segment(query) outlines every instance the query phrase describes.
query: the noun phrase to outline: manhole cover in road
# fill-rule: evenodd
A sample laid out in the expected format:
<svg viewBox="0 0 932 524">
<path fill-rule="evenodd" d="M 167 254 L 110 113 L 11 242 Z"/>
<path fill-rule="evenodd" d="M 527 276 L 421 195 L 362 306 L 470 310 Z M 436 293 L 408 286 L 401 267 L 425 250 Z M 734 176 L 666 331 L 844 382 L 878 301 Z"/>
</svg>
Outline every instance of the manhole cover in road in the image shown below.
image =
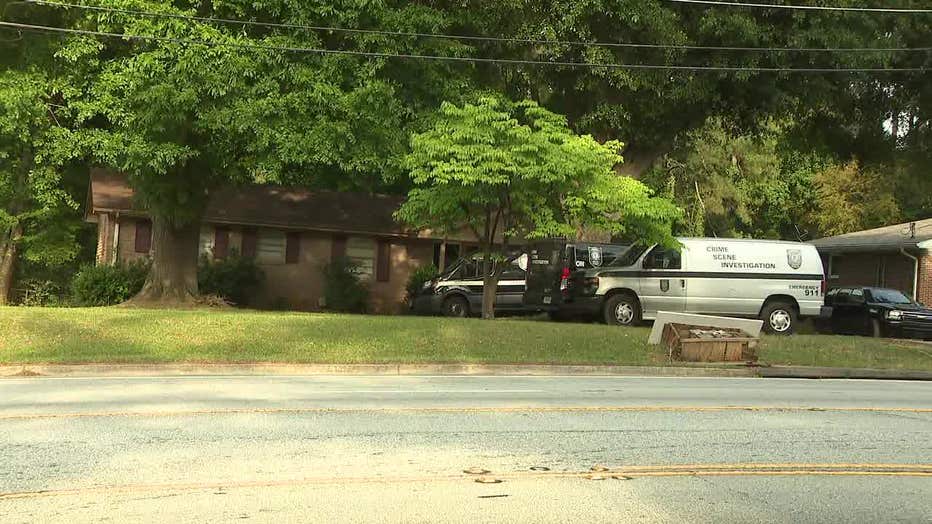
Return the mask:
<svg viewBox="0 0 932 524">
<path fill-rule="evenodd" d="M 464 469 L 463 472 L 468 474 L 479 475 L 490 473 L 490 471 L 486 469 L 476 467 L 472 467 L 470 468 Z"/>
<path fill-rule="evenodd" d="M 504 482 L 500 479 L 487 477 L 481 477 L 474 480 L 478 483 L 489 484 L 496 484 Z"/>
<path fill-rule="evenodd" d="M 532 471 L 550 471 L 550 469 L 549 467 L 539 466 L 535 466 L 528 468 Z"/>
<path fill-rule="evenodd" d="M 632 477 L 621 475 L 617 475 L 610 477 L 615 480 L 632 480 Z"/>
<path fill-rule="evenodd" d="M 590 471 L 595 472 L 602 472 L 609 471 L 609 468 L 606 467 L 601 465 L 595 465 L 590 468 Z"/>
</svg>

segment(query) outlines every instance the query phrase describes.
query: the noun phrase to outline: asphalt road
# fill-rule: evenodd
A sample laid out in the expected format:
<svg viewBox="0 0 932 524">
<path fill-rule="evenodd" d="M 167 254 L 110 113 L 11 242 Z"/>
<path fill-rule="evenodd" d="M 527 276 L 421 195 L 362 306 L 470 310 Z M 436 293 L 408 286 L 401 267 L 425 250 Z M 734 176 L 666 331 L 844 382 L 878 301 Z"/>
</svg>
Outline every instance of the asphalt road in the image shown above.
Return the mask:
<svg viewBox="0 0 932 524">
<path fill-rule="evenodd" d="M 0 380 L 0 522 L 334 522 L 825 522 L 932 521 L 932 384 L 915 382 L 589 377 L 318 377 L 22 378 Z M 471 467 L 488 473 L 466 473 Z"/>
</svg>

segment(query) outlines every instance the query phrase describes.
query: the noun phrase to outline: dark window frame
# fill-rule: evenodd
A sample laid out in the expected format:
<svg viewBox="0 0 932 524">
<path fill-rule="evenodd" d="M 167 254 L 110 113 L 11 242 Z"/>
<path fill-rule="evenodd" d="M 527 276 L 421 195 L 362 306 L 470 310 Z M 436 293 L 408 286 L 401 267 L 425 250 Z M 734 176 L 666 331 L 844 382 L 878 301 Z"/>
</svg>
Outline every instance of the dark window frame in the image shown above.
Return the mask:
<svg viewBox="0 0 932 524">
<path fill-rule="evenodd" d="M 296 264 L 300 262 L 301 242 L 301 233 L 292 231 L 293 232 L 286 232 L 285 237 L 285 264 Z"/>
<path fill-rule="evenodd" d="M 136 253 L 148 254 L 151 250 L 152 232 L 152 222 L 149 220 L 137 220 L 135 224 L 135 228 L 134 249 Z M 143 231 L 144 235 L 139 234 Z"/>
<path fill-rule="evenodd" d="M 226 258 L 229 254 L 230 228 L 223 226 L 215 226 L 214 231 L 214 236 L 213 259 L 220 260 Z"/>
<path fill-rule="evenodd" d="M 377 282 L 389 282 L 391 269 L 391 244 L 390 240 L 384 239 L 378 239 L 377 244 L 375 266 L 375 276 Z"/>
</svg>

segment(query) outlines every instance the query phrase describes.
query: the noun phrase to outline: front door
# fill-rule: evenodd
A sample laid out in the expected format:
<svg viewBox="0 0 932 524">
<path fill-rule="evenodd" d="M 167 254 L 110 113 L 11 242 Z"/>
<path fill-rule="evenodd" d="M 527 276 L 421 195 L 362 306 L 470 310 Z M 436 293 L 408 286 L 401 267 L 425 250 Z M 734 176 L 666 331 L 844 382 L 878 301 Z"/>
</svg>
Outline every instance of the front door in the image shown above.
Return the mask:
<svg viewBox="0 0 932 524">
<path fill-rule="evenodd" d="M 643 260 L 640 282 L 640 296 L 642 309 L 645 316 L 654 317 L 658 311 L 681 312 L 685 310 L 686 303 L 687 281 L 682 270 L 682 258 L 679 251 L 656 246 Z"/>
</svg>

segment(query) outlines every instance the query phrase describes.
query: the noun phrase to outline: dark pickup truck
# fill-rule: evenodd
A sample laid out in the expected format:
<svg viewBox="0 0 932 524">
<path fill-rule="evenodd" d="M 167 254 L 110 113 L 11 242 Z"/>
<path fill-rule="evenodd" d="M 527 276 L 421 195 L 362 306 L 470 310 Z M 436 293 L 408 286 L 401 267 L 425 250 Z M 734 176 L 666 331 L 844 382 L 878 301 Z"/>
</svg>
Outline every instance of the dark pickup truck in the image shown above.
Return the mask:
<svg viewBox="0 0 932 524">
<path fill-rule="evenodd" d="M 932 339 L 932 309 L 916 302 L 897 290 L 885 288 L 851 286 L 832 289 L 825 295 L 825 308 L 831 308 L 831 331 L 838 334 L 851 334 L 881 337 Z"/>
</svg>

